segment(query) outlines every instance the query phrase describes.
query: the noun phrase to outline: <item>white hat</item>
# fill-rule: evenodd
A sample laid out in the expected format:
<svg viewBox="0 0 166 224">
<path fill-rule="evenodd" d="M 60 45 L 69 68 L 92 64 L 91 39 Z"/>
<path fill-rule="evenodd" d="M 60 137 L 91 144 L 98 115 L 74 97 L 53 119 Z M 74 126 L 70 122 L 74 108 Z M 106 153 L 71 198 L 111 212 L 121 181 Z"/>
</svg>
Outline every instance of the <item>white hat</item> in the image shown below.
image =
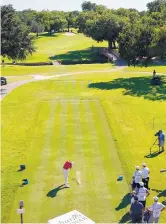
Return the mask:
<svg viewBox="0 0 166 224">
<path fill-rule="evenodd" d="M 138 171 L 140 168 L 139 166 L 135 166 L 135 167 Z"/>
<path fill-rule="evenodd" d="M 144 186 L 144 183 L 143 182 L 139 182 L 140 186 Z"/>
<path fill-rule="evenodd" d="M 142 163 L 142 166 L 145 167 L 146 167 L 146 163 Z"/>
<path fill-rule="evenodd" d="M 155 200 L 153 201 L 157 202 L 159 198 L 156 196 L 152 198 Z"/>
</svg>

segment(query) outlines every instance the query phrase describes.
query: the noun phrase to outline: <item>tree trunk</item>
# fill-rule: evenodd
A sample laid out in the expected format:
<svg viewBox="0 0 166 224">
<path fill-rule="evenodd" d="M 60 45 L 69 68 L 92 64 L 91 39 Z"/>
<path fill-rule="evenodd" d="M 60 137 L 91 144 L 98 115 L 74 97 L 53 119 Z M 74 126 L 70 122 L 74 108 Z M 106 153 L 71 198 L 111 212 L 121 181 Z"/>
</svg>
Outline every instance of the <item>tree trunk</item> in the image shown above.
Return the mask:
<svg viewBox="0 0 166 224">
<path fill-rule="evenodd" d="M 37 38 L 39 35 L 38 30 L 36 33 Z"/>
<path fill-rule="evenodd" d="M 69 31 L 70 26 L 68 22 L 68 33 Z"/>
<path fill-rule="evenodd" d="M 108 51 L 111 50 L 112 50 L 112 40 L 108 40 Z"/>
<path fill-rule="evenodd" d="M 116 43 L 117 42 L 113 41 L 113 48 L 116 49 Z"/>
</svg>

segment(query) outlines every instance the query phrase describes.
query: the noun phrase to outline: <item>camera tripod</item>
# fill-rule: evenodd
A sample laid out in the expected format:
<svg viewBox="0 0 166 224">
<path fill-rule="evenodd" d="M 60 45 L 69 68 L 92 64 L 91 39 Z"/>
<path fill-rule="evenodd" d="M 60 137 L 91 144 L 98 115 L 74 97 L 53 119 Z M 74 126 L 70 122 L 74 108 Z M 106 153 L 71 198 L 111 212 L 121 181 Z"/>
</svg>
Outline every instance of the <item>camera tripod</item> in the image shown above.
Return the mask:
<svg viewBox="0 0 166 224">
<path fill-rule="evenodd" d="M 158 145 L 159 146 L 159 150 L 160 152 L 160 148 L 159 144 L 156 144 L 156 143 L 158 139 L 159 138 L 157 138 L 149 150 L 150 150 L 150 156 L 151 154 L 151 149 L 152 149 L 154 145 Z"/>
</svg>

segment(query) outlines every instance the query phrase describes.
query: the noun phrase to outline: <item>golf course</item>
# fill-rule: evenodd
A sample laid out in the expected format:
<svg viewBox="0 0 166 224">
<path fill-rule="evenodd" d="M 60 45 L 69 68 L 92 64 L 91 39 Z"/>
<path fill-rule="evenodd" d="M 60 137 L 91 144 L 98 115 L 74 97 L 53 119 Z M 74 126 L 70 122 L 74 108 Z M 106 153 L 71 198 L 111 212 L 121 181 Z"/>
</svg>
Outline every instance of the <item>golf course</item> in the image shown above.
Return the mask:
<svg viewBox="0 0 166 224">
<path fill-rule="evenodd" d="M 1 67 L 2 75 L 6 77 L 9 84 L 26 80 L 30 81 L 9 92 L 1 101 L 2 125 L 2 135 L 1 166 L 2 172 L 1 179 L 2 223 L 19 223 L 20 217 L 16 211 L 19 207 L 19 201 L 23 199 L 25 208 L 24 223 L 46 223 L 50 219 L 76 209 L 97 223 L 125 223 L 130 221 L 129 211 L 130 207 L 130 184 L 136 166 L 145 162 L 150 170 L 150 195 L 147 199 L 147 207 L 153 203 L 153 196 L 158 196 L 161 203 L 166 204 L 165 173 L 160 173 L 161 169 L 165 168 L 165 152 L 158 154 L 158 145 L 153 145 L 152 154 L 148 157 L 150 148 L 156 139 L 154 135 L 161 128 L 166 132 L 166 66 L 138 67 L 129 67 L 108 63 L 93 63 L 97 58 L 95 49 L 108 46 L 106 42 L 98 43 L 82 34 L 68 35 L 61 33 L 54 34 L 51 38 L 44 33 L 35 40 L 36 52 L 31 56 L 27 57 L 26 62 L 61 61 L 59 65 L 39 66 L 30 66 L 8 65 Z M 74 161 L 75 163 L 69 174 L 70 188 L 64 188 L 63 165 L 66 160 Z M 154 68 L 162 78 L 162 86 L 149 85 Z M 166 213 L 162 212 L 159 222 L 166 222 Z M 41 81 L 32 79 L 36 75 L 44 77 Z M 27 166 L 25 170 L 19 171 L 21 163 Z M 80 185 L 76 179 L 76 172 L 80 173 Z M 28 179 L 28 185 L 21 185 L 24 178 Z M 120 175 L 124 176 L 122 181 L 116 181 Z M 93 61 L 89 64 L 83 63 L 86 60 Z M 65 62 L 73 62 L 77 62 L 72 64 L 65 64 Z"/>
</svg>

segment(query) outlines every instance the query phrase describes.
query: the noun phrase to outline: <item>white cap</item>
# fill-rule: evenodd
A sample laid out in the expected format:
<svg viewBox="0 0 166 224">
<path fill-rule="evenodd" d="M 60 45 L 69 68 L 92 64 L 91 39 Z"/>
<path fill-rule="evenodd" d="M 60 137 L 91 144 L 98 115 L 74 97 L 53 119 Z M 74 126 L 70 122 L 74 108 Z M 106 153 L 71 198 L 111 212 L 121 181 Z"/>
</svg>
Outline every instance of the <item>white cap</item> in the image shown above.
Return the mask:
<svg viewBox="0 0 166 224">
<path fill-rule="evenodd" d="M 156 196 L 152 198 L 155 200 L 153 201 L 157 202 L 159 198 Z"/>
<path fill-rule="evenodd" d="M 146 167 L 146 163 L 142 163 L 142 166 L 145 167 Z"/>
<path fill-rule="evenodd" d="M 144 183 L 143 182 L 139 182 L 140 186 L 144 186 Z"/>
<path fill-rule="evenodd" d="M 135 167 L 138 171 L 140 168 L 139 166 L 135 166 Z"/>
</svg>

